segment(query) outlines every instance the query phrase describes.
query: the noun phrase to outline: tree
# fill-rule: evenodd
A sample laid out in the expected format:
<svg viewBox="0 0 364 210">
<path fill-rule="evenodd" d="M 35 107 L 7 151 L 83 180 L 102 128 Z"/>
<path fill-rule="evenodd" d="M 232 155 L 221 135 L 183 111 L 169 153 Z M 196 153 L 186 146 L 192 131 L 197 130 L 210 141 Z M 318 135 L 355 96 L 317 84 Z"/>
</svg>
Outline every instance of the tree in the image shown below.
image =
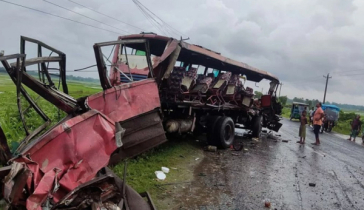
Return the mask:
<svg viewBox="0 0 364 210">
<path fill-rule="evenodd" d="M 288 100 L 287 96 L 283 96 L 279 97 L 279 99 L 280 103 L 281 101 L 282 106 L 285 106 L 287 102 L 287 98 Z"/>
<path fill-rule="evenodd" d="M 263 94 L 261 92 L 257 91 L 254 92 L 256 98 L 260 99 Z"/>
</svg>

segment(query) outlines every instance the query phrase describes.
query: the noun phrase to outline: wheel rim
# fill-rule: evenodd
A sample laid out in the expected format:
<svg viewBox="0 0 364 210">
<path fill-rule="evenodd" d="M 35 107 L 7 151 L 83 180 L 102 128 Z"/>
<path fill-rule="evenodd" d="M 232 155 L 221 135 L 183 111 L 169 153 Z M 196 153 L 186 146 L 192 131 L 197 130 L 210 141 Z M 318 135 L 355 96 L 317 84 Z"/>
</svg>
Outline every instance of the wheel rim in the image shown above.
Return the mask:
<svg viewBox="0 0 364 210">
<path fill-rule="evenodd" d="M 228 141 L 231 137 L 233 134 L 232 133 L 232 129 L 231 124 L 230 126 L 229 124 L 225 126 L 224 133 L 224 137 L 225 141 Z"/>
</svg>

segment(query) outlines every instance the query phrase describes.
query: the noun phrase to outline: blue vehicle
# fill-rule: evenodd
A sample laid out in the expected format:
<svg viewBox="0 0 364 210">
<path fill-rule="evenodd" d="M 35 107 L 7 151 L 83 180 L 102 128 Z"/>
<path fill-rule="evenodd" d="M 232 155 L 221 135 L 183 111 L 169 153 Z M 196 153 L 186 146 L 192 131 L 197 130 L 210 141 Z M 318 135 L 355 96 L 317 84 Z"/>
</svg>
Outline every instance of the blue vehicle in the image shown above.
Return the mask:
<svg viewBox="0 0 364 210">
<path fill-rule="evenodd" d="M 307 113 L 309 105 L 305 103 L 295 102 L 293 102 L 292 105 L 290 117 L 290 120 L 295 119 L 300 119 L 300 117 L 302 113 L 302 111 L 306 110 Z"/>
<path fill-rule="evenodd" d="M 323 133 L 323 131 L 327 132 L 331 132 L 333 127 L 336 125 L 339 118 L 339 116 L 340 108 L 335 105 L 323 104 L 322 103 L 322 108 L 325 114 L 325 115 L 321 129 L 321 133 Z"/>
</svg>

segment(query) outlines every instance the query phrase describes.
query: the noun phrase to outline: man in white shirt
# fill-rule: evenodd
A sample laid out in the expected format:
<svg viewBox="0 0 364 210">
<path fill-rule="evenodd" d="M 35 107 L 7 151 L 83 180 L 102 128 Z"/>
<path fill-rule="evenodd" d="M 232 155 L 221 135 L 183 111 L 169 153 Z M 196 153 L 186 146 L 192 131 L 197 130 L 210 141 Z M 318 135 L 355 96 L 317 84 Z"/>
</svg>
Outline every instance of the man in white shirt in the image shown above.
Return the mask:
<svg viewBox="0 0 364 210">
<path fill-rule="evenodd" d="M 314 108 L 313 106 L 312 108 L 309 112 L 309 125 L 312 126 L 313 119 L 311 118 L 313 118 Z"/>
</svg>

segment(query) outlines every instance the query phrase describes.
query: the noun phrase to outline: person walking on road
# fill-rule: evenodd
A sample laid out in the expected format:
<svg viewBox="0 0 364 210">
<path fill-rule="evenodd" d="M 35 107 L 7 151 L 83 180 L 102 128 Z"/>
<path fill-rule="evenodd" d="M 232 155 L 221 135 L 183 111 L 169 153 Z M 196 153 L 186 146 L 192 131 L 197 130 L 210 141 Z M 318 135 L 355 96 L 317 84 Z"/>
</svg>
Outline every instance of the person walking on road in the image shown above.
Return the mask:
<svg viewBox="0 0 364 210">
<path fill-rule="evenodd" d="M 314 114 L 313 119 L 314 132 L 316 140 L 316 142 L 311 144 L 315 145 L 320 145 L 319 135 L 320 129 L 322 125 L 322 120 L 324 116 L 324 112 L 321 107 L 322 105 L 321 103 L 317 103 L 316 106 L 317 109 L 316 110 Z"/>
<path fill-rule="evenodd" d="M 300 118 L 300 126 L 299 133 L 300 141 L 296 141 L 298 142 L 296 143 L 305 144 L 306 132 L 307 119 L 306 114 L 308 113 L 304 110 L 302 113 L 301 117 Z"/>
<path fill-rule="evenodd" d="M 351 123 L 351 128 L 352 128 L 350 136 L 348 140 L 349 140 L 350 142 L 352 137 L 354 142 L 355 140 L 357 135 L 360 133 L 362 121 L 361 123 L 360 119 L 360 115 L 357 115 Z M 364 144 L 364 141 L 363 142 Z"/>
</svg>

